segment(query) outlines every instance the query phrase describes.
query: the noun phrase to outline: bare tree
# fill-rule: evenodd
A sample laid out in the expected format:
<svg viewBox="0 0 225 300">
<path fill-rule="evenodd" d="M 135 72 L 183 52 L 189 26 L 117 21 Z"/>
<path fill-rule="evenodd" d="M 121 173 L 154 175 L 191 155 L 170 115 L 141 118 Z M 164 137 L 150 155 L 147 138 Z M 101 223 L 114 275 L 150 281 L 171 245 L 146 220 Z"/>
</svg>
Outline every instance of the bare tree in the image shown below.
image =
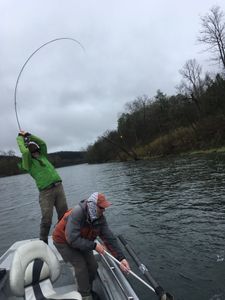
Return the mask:
<svg viewBox="0 0 225 300">
<path fill-rule="evenodd" d="M 182 94 L 183 94 L 189 99 L 194 102 L 199 112 L 201 111 L 199 100 L 204 91 L 205 85 L 205 80 L 201 78 L 202 72 L 202 68 L 197 62 L 195 59 L 189 59 L 185 64 L 181 70 L 179 71 L 183 78 L 179 86 L 177 86 L 178 91 Z"/>
<path fill-rule="evenodd" d="M 15 156 L 15 151 L 13 150 L 4 151 L 0 150 L 0 155 L 3 156 L 11 156 L 9 157 Z"/>
<path fill-rule="evenodd" d="M 10 157 L 15 156 L 15 151 L 14 150 L 10 150 L 7 152 L 7 156 L 12 156 Z"/>
<path fill-rule="evenodd" d="M 224 13 L 219 6 L 213 6 L 210 10 L 210 12 L 201 18 L 202 24 L 202 28 L 199 35 L 198 40 L 200 42 L 207 45 L 208 46 L 207 51 L 209 50 L 213 55 L 212 59 L 220 63 L 222 63 L 223 68 L 225 69 L 225 26 Z"/>
<path fill-rule="evenodd" d="M 141 96 L 137 97 L 134 101 L 126 103 L 125 105 L 125 109 L 130 113 L 133 113 L 138 111 L 142 109 L 145 109 L 146 105 L 151 102 L 150 98 L 146 95 Z"/>
</svg>

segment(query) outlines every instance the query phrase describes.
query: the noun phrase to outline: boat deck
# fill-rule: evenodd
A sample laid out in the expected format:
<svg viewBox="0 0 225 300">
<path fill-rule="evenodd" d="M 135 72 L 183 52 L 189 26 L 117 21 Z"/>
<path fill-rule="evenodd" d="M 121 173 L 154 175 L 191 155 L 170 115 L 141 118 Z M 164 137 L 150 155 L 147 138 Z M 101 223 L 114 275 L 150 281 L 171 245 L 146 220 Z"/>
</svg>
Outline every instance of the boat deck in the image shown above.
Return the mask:
<svg viewBox="0 0 225 300">
<path fill-rule="evenodd" d="M 104 300 L 138 300 L 138 297 L 129 283 L 126 277 L 120 270 L 120 269 L 116 263 L 108 257 L 104 256 L 100 256 L 96 251 L 95 256 L 98 263 L 98 274 L 96 279 L 93 284 L 93 290 L 99 295 L 99 299 Z M 53 244 L 51 238 L 49 238 L 49 246 L 53 251 L 56 255 L 60 263 L 61 269 L 60 276 L 53 284 L 54 289 L 61 294 L 66 291 L 72 291 L 77 290 L 77 288 L 74 271 L 73 267 L 69 264 L 64 262 L 61 256 Z M 9 274 L 11 263 L 14 253 L 19 246 L 33 240 L 27 240 L 23 241 L 17 242 L 10 247 L 0 258 L 0 268 L 6 269 L 7 273 L 0 281 L 0 300 L 24 300 L 24 297 L 19 297 L 13 296 L 10 292 L 8 281 Z"/>
</svg>

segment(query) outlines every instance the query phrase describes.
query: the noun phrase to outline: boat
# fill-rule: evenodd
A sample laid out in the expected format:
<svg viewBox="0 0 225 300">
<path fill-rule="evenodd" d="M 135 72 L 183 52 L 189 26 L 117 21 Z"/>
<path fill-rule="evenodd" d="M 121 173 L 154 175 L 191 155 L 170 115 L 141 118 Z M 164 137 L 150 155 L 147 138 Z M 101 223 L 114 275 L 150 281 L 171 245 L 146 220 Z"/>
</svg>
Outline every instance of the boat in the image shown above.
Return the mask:
<svg viewBox="0 0 225 300">
<path fill-rule="evenodd" d="M 0 300 L 30 300 L 59 299 L 82 300 L 81 294 L 77 291 L 77 287 L 74 275 L 74 270 L 70 264 L 64 262 L 61 256 L 53 244 L 51 236 L 49 238 L 48 245 L 38 239 L 25 240 L 16 242 L 0 257 Z M 94 250 L 95 257 L 98 263 L 98 270 L 97 277 L 93 284 L 93 288 L 94 294 L 93 299 L 110 300 L 138 300 L 139 298 L 129 282 L 126 275 L 121 271 L 117 263 L 108 255 L 100 255 Z"/>
</svg>

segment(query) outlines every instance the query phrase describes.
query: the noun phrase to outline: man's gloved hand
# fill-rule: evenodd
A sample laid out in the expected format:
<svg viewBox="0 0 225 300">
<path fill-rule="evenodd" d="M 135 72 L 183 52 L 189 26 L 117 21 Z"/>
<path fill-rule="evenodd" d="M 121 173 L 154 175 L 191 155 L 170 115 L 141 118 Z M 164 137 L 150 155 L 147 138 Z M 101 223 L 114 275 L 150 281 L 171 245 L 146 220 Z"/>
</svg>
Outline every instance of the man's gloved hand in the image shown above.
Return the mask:
<svg viewBox="0 0 225 300">
<path fill-rule="evenodd" d="M 100 254 L 104 254 L 105 250 L 106 250 L 104 246 L 102 244 L 98 243 L 96 243 L 96 245 L 95 250 Z"/>
<path fill-rule="evenodd" d="M 30 136 L 31 134 L 25 131 L 21 130 L 20 131 L 18 134 L 18 136 L 22 136 L 24 140 L 24 142 L 26 146 L 27 147 L 30 141 Z"/>
<path fill-rule="evenodd" d="M 120 261 L 120 267 L 123 272 L 129 273 L 130 269 L 130 267 L 128 261 L 126 259 L 122 259 L 124 260 Z"/>
<path fill-rule="evenodd" d="M 32 135 L 31 134 L 25 131 L 21 130 L 18 135 L 25 137 Z"/>
</svg>

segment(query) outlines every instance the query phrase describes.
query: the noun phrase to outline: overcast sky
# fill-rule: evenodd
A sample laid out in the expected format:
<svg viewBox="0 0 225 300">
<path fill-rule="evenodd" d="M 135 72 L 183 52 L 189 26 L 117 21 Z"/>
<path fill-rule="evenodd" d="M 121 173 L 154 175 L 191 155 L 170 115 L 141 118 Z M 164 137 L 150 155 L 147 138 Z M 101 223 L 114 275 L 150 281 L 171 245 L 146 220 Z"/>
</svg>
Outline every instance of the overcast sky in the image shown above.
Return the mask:
<svg viewBox="0 0 225 300">
<path fill-rule="evenodd" d="M 0 151 L 14 150 L 18 155 L 16 140 L 18 129 L 14 105 L 14 93 L 16 81 L 23 64 L 34 51 L 43 44 L 56 38 L 67 37 L 78 40 L 84 47 L 85 51 L 76 43 L 69 40 L 62 40 L 46 45 L 31 58 L 25 67 L 20 78 L 16 95 L 17 103 L 18 117 L 21 128 L 43 138 L 47 143 L 49 152 L 65 150 L 77 151 L 83 149 L 93 142 L 107 130 L 116 129 L 119 114 L 125 111 L 124 105 L 139 96 L 146 95 L 153 98 L 158 89 L 168 95 L 176 94 L 175 86 L 181 81 L 179 71 L 187 60 L 195 58 L 204 67 L 204 71 L 210 69 L 209 55 L 202 53 L 204 47 L 196 42 L 201 26 L 200 16 L 204 16 L 215 5 L 219 5 L 225 12 L 225 0 L 191 0 L 187 1 L 175 0 L 63 0 L 0 0 L 0 109 L 1 113 L 0 124 Z"/>
</svg>

